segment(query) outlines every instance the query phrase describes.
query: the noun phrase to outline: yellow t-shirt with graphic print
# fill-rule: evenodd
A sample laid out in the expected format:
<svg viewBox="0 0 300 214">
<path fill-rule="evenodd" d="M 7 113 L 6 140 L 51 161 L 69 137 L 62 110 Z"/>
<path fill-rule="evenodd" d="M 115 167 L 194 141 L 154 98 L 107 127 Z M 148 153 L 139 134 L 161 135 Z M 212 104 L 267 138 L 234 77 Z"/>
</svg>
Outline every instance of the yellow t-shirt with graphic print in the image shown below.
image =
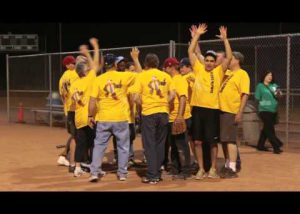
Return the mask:
<svg viewBox="0 0 300 214">
<path fill-rule="evenodd" d="M 227 70 L 220 88 L 219 96 L 220 106 L 220 110 L 231 113 L 236 114 L 237 114 L 240 108 L 241 102 L 241 98 L 242 94 L 249 94 L 250 92 L 250 79 L 248 74 L 245 70 L 241 69 L 234 71 Z"/>
<path fill-rule="evenodd" d="M 211 71 L 206 71 L 204 65 L 203 65 L 198 61 L 200 60 L 196 60 L 195 65 L 194 63 L 193 69 L 195 76 L 195 82 L 193 88 L 192 96 L 191 101 L 191 106 L 195 106 L 207 108 L 212 109 L 219 109 L 219 93 L 220 85 L 224 75 L 224 73 L 221 65 L 218 66 Z"/>
<path fill-rule="evenodd" d="M 135 84 L 129 88 L 129 93 L 137 94 L 141 94 L 142 108 L 142 114 L 147 116 L 152 114 L 159 113 L 169 113 L 168 93 L 171 89 L 171 79 L 170 75 L 164 72 L 157 69 L 150 69 L 140 72 L 137 77 Z"/>
<path fill-rule="evenodd" d="M 186 103 L 184 115 L 184 119 L 187 119 L 191 117 L 191 113 L 190 106 L 188 100 L 188 83 L 185 79 L 185 78 L 180 75 L 174 75 L 172 79 L 172 87 L 175 88 L 176 95 L 174 101 L 173 100 L 173 104 L 170 105 L 170 109 L 169 120 L 170 122 L 174 122 L 178 114 L 179 106 L 179 97 L 181 96 L 185 96 L 186 98 Z"/>
<path fill-rule="evenodd" d="M 96 78 L 96 73 L 94 70 L 90 70 L 86 76 L 78 79 L 71 85 L 71 95 L 73 100 L 75 104 L 75 125 L 77 129 L 79 129 L 88 125 L 88 107 L 91 94 L 94 81 Z"/>
<path fill-rule="evenodd" d="M 75 70 L 66 70 L 62 76 L 59 81 L 59 92 L 62 97 L 64 97 L 65 102 L 64 103 L 64 112 L 66 116 L 67 114 L 67 112 L 70 111 L 75 111 L 75 106 L 72 100 L 70 92 L 70 88 L 74 81 L 76 81 L 79 77 Z"/>
<path fill-rule="evenodd" d="M 129 105 L 127 95 L 127 90 L 129 86 L 133 85 L 137 74 L 132 72 L 107 71 L 107 72 L 103 74 L 96 78 L 91 95 L 91 97 L 98 98 L 99 102 L 95 120 L 101 122 L 119 122 L 128 121 L 130 116 L 129 113 Z"/>
</svg>

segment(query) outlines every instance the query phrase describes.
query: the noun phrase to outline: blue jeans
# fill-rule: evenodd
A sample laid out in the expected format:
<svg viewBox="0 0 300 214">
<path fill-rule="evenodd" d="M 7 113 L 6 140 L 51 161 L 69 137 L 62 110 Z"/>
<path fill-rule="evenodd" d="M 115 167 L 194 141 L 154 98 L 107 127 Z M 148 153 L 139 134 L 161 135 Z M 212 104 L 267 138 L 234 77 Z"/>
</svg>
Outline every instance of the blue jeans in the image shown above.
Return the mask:
<svg viewBox="0 0 300 214">
<path fill-rule="evenodd" d="M 118 176 L 126 176 L 128 172 L 127 170 L 127 166 L 129 154 L 129 146 L 130 142 L 129 137 L 129 131 L 128 122 L 127 121 L 123 122 L 97 122 L 96 139 L 95 137 L 94 144 L 93 155 L 91 167 L 91 175 L 97 175 L 101 172 L 101 168 L 103 157 L 109 141 L 109 139 L 113 134 L 116 138 L 118 154 L 118 173 L 117 171 Z"/>
</svg>

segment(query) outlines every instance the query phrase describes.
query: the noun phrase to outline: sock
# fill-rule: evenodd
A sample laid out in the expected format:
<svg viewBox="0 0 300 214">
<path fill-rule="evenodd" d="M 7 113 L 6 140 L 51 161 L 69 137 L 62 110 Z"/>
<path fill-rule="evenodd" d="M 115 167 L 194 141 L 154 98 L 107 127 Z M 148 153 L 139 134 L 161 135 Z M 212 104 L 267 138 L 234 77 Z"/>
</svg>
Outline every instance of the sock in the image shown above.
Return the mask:
<svg viewBox="0 0 300 214">
<path fill-rule="evenodd" d="M 226 159 L 225 164 L 225 168 L 230 168 L 229 165 L 230 162 L 229 159 Z"/>
<path fill-rule="evenodd" d="M 235 172 L 236 172 L 236 162 L 230 162 L 229 165 L 230 168 Z"/>
</svg>

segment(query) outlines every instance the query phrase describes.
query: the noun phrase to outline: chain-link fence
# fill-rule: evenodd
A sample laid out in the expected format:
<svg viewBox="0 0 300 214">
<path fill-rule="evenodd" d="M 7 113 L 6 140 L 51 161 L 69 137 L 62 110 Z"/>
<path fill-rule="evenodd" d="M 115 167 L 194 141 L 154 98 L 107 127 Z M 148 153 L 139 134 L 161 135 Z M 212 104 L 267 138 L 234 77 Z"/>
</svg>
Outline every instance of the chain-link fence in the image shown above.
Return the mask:
<svg viewBox="0 0 300 214">
<path fill-rule="evenodd" d="M 242 68 L 248 72 L 251 82 L 251 94 L 250 99 L 253 99 L 253 95 L 256 85 L 260 82 L 260 77 L 266 70 L 270 70 L 275 74 L 276 82 L 284 92 L 284 96 L 280 99 L 279 104 L 280 123 L 277 127 L 279 136 L 287 142 L 300 142 L 300 72 L 297 71 L 300 69 L 300 34 L 286 34 L 288 35 L 265 36 L 236 38 L 230 39 L 230 43 L 234 51 L 238 51 L 244 54 L 245 60 Z M 69 53 L 43 54 L 38 55 L 16 56 L 7 56 L 8 97 L 8 116 L 10 121 L 16 121 L 19 103 L 23 103 L 25 110 L 25 122 L 33 122 L 37 120 L 37 113 L 34 113 L 33 109 L 40 109 L 51 110 L 47 117 L 48 124 L 52 125 L 53 119 L 60 116 L 54 114 L 51 105 L 53 101 L 51 97 L 47 100 L 48 95 L 58 90 L 58 83 L 64 69 L 62 68 L 61 59 L 68 54 L 78 55 L 77 51 Z M 156 53 L 159 57 L 162 65 L 163 60 L 170 56 L 175 56 L 179 59 L 187 56 L 187 52 L 188 44 L 178 43 L 171 41 L 167 44 L 143 46 L 137 46 L 140 50 L 140 60 L 143 60 L 146 54 L 150 52 Z M 224 50 L 223 42 L 219 40 L 209 40 L 207 41 L 200 41 L 202 53 L 208 50 Z M 121 55 L 130 59 L 130 53 L 131 47 L 123 47 L 125 48 L 102 49 L 103 55 L 109 52 L 117 55 Z"/>
<path fill-rule="evenodd" d="M 65 125 L 64 122 L 63 108 L 58 94 L 59 80 L 65 70 L 62 66 L 62 59 L 66 56 L 71 54 L 76 57 L 80 52 L 69 52 L 67 53 L 61 53 L 43 54 L 16 56 L 7 56 L 7 110 L 8 120 L 13 122 L 24 122 L 32 124 L 48 124 L 49 126 L 56 125 Z M 172 55 L 171 49 L 172 42 L 165 44 L 137 46 L 140 51 L 140 60 L 144 59 L 146 54 L 151 52 L 157 54 L 160 60 L 161 65 L 164 59 Z M 102 49 L 101 50 L 103 54 L 112 53 L 118 56 L 123 56 L 130 60 L 131 60 L 130 53 L 132 47 L 124 47 L 120 48 Z M 23 111 L 23 119 L 20 121 L 20 111 Z"/>
</svg>

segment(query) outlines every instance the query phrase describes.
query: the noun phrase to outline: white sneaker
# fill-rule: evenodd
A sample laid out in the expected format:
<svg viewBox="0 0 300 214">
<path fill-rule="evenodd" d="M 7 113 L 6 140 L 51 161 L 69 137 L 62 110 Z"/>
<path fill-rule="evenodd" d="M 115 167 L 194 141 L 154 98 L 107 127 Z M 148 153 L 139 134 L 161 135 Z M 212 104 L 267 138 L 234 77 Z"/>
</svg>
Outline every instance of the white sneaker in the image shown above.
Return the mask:
<svg viewBox="0 0 300 214">
<path fill-rule="evenodd" d="M 59 157 L 57 161 L 58 165 L 67 166 L 71 165 L 70 164 L 68 160 L 63 156 L 59 156 Z"/>
<path fill-rule="evenodd" d="M 120 176 L 119 179 L 121 181 L 126 181 L 127 179 L 127 177 L 125 176 Z"/>
<path fill-rule="evenodd" d="M 99 177 L 95 175 L 91 175 L 89 178 L 89 182 L 97 182 L 99 179 Z"/>
<path fill-rule="evenodd" d="M 84 174 L 86 173 L 80 168 L 82 167 L 76 167 L 74 171 L 74 177 L 79 177 Z"/>
</svg>

